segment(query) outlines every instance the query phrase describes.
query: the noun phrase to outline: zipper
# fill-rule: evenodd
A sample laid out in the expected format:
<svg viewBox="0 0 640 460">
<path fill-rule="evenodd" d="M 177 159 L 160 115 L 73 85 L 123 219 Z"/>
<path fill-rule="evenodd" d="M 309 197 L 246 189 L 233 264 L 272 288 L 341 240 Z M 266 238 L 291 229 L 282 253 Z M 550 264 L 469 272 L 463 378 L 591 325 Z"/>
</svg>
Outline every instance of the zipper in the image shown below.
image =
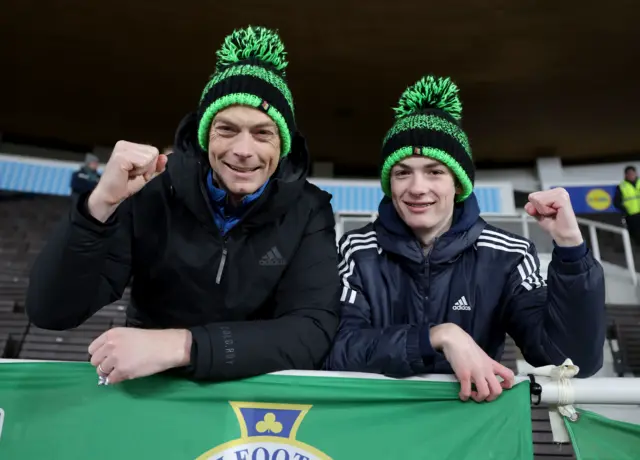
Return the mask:
<svg viewBox="0 0 640 460">
<path fill-rule="evenodd" d="M 222 239 L 223 245 L 222 253 L 218 269 L 216 274 L 215 283 L 216 285 L 220 285 L 226 262 L 228 251 L 226 246 L 228 234 L 223 236 L 221 230 L 214 224 L 212 228 L 209 224 L 207 227 L 212 233 Z M 215 222 L 215 214 L 212 206 L 210 202 L 204 179 L 201 167 L 199 168 L 199 177 L 200 189 L 211 219 Z M 197 165 L 201 166 L 201 162 L 199 160 Z"/>
<path fill-rule="evenodd" d="M 223 244 L 223 247 L 222 254 L 221 258 L 216 277 L 216 284 L 219 285 L 221 281 L 222 276 L 226 261 L 227 255 L 226 240 Z"/>
</svg>

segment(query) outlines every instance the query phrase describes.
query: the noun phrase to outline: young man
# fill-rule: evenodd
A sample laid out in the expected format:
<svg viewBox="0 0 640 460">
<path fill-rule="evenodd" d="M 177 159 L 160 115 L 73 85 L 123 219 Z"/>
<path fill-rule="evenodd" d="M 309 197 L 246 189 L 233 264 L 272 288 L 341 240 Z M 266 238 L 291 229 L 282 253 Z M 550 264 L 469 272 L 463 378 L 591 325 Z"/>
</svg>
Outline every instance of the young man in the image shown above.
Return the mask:
<svg viewBox="0 0 640 460">
<path fill-rule="evenodd" d="M 461 384 L 461 399 L 492 400 L 513 383 L 513 373 L 497 362 L 502 353 L 506 332 L 513 337 L 528 362 L 533 365 L 561 364 L 568 357 L 581 368 L 580 376 L 592 376 L 602 365 L 605 328 L 603 270 L 584 244 L 567 192 L 561 189 L 532 193 L 525 208 L 554 239 L 555 245 L 546 283 L 540 274 L 538 257 L 533 242 L 487 224 L 479 215 L 479 208 L 473 192 L 474 170 L 468 139 L 460 126 L 461 108 L 457 87 L 448 79 L 427 76 L 405 91 L 398 104 L 396 122 L 384 139 L 381 184 L 386 197 L 382 200 L 376 222 L 346 234 L 339 242 L 342 314 L 338 334 L 326 366 L 332 370 L 380 373 L 398 377 L 427 373 L 455 373 Z"/>
<path fill-rule="evenodd" d="M 120 298 L 130 280 L 132 284 L 132 301 L 127 313 L 127 328 L 115 328 L 98 337 L 90 346 L 91 361 L 101 376 L 114 383 L 176 368 L 196 379 L 227 380 L 287 369 L 313 369 L 319 367 L 327 355 L 338 325 L 339 285 L 333 214 L 329 195 L 306 181 L 310 159 L 303 140 L 296 130 L 292 97 L 283 74 L 287 65 L 283 46 L 275 31 L 250 27 L 230 34 L 219 51 L 216 71 L 204 89 L 197 112 L 187 116 L 178 128 L 173 151 L 169 156 L 150 146 L 118 141 L 98 185 L 90 195 L 84 195 L 52 236 L 33 268 L 26 306 L 31 321 L 41 328 L 61 330 L 76 327 L 104 306 Z"/>
</svg>

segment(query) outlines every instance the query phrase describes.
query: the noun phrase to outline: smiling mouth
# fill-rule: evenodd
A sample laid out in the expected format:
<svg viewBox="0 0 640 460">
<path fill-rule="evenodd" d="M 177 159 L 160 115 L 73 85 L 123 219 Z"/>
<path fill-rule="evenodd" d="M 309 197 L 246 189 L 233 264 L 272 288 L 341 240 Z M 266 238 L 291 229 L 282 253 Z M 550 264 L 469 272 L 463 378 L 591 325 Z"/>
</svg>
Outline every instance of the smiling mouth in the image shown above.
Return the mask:
<svg viewBox="0 0 640 460">
<path fill-rule="evenodd" d="M 411 203 L 405 202 L 406 205 L 411 208 L 418 209 L 422 209 L 427 208 L 433 205 L 435 203 Z"/>
<path fill-rule="evenodd" d="M 253 168 L 235 166 L 225 163 L 224 163 L 227 167 L 236 172 L 243 173 L 248 173 L 256 171 L 261 168 L 259 167 L 251 167 Z"/>
</svg>

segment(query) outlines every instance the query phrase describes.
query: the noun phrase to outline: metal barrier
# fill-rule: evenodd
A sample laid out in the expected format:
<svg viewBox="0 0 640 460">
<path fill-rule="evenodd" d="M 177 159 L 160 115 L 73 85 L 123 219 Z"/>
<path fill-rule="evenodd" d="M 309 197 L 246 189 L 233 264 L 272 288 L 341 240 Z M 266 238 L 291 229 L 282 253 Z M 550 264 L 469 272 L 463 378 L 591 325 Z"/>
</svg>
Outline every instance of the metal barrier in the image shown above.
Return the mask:
<svg viewBox="0 0 640 460">
<path fill-rule="evenodd" d="M 578 223 L 583 229 L 583 235 L 596 260 L 602 262 L 600 243 L 601 237 L 597 236 L 599 231 L 604 233 L 608 236 L 620 235 L 624 254 L 624 260 L 607 260 L 607 262 L 625 267 L 628 271 L 633 285 L 638 285 L 638 279 L 630 237 L 628 229 L 577 217 Z M 552 251 L 553 247 L 551 237 L 538 226 L 534 218 L 524 213 L 516 216 L 483 216 L 486 221 L 497 226 L 507 227 L 503 224 L 511 224 L 511 228 L 506 229 L 533 241 L 540 253 Z M 515 223 L 517 228 L 512 228 Z"/>
<path fill-rule="evenodd" d="M 638 280 L 629 232 L 626 228 L 619 227 L 582 218 L 578 218 L 578 223 L 583 229 L 583 235 L 596 260 L 602 262 L 599 231 L 604 233 L 609 237 L 619 235 L 622 241 L 624 260 L 607 260 L 606 262 L 625 267 L 628 271 L 633 285 L 638 285 Z M 538 226 L 536 220 L 525 213 L 520 214 L 499 216 L 495 215 L 483 215 L 484 219 L 489 223 L 493 224 L 533 241 L 539 253 L 551 253 L 553 249 L 553 243 L 551 237 Z M 376 219 L 378 213 L 336 213 L 336 232 L 338 240 L 346 232 L 363 226 Z M 612 245 L 617 242 L 611 241 Z"/>
<path fill-rule="evenodd" d="M 377 213 L 338 213 L 335 215 L 336 225 L 336 233 L 337 241 L 339 241 L 343 234 L 349 231 L 363 227 L 372 222 L 377 218 Z"/>
</svg>

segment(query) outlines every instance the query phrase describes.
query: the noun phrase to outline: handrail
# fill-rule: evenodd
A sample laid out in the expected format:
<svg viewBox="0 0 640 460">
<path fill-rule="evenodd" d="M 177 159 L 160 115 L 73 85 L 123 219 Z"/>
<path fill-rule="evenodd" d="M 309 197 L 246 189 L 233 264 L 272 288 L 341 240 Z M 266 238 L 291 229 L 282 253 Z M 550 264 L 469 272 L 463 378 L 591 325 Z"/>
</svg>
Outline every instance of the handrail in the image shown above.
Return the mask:
<svg viewBox="0 0 640 460">
<path fill-rule="evenodd" d="M 613 233 L 622 234 L 629 231 L 626 228 L 600 222 L 578 217 L 577 219 L 578 223 L 583 225 L 592 226 L 596 228 L 608 231 Z"/>
</svg>

